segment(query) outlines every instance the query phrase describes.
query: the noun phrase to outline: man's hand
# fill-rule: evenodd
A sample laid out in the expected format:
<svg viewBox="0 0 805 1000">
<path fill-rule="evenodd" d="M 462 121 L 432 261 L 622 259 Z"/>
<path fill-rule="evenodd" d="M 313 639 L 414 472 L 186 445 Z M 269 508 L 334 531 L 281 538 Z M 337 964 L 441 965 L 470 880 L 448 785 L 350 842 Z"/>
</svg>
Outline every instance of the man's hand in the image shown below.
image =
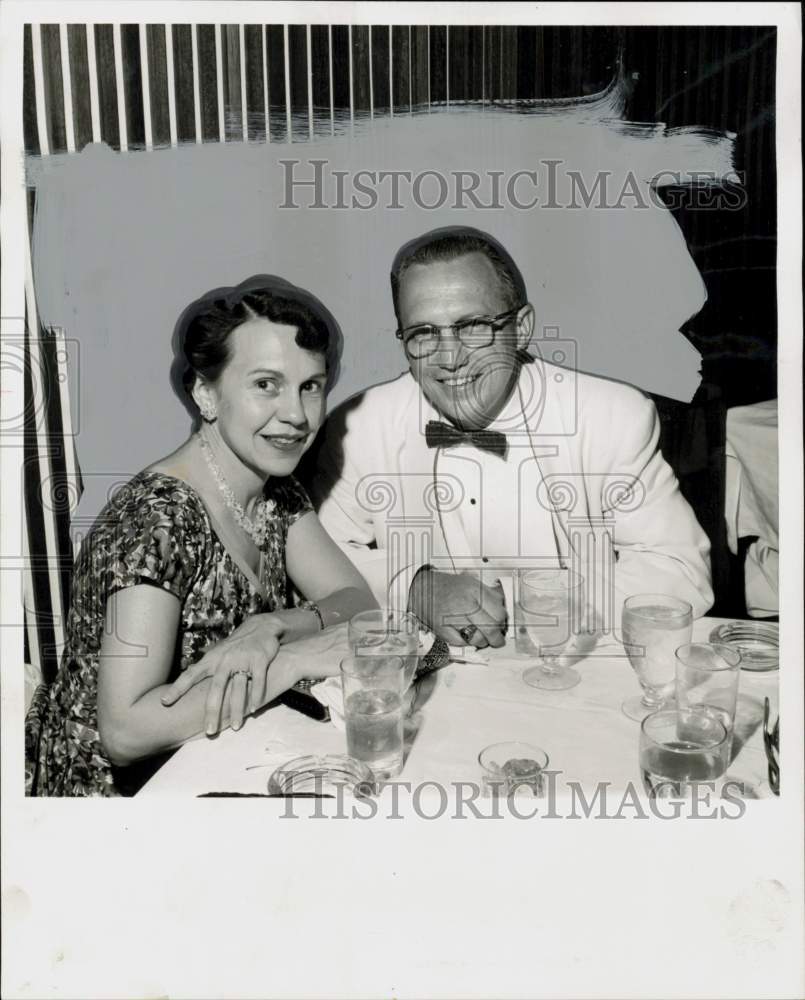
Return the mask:
<svg viewBox="0 0 805 1000">
<path fill-rule="evenodd" d="M 456 574 L 437 571 L 429 567 L 425 567 L 416 574 L 409 591 L 408 609 L 436 634 L 451 645 L 472 645 L 479 649 L 488 646 L 499 647 L 504 646 L 507 616 L 503 591 L 499 583 L 494 587 L 485 586 L 477 577 L 465 572 Z M 468 629 L 474 626 L 471 635 Z"/>
</svg>

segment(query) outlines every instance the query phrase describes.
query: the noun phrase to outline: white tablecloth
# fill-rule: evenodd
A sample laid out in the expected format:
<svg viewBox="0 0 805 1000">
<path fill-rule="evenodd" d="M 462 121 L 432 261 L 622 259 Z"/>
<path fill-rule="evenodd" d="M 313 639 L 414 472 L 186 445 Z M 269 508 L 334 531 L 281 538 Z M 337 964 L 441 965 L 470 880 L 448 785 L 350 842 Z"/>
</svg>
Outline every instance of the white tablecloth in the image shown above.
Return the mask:
<svg viewBox="0 0 805 1000">
<path fill-rule="evenodd" d="M 725 511 L 729 547 L 734 554 L 738 552 L 738 541 L 741 537 L 758 536 L 747 551 L 745 561 L 745 591 L 748 614 L 754 618 L 778 614 L 778 424 L 777 399 L 746 406 L 732 408 L 727 412 L 726 431 L 726 472 Z"/>
<path fill-rule="evenodd" d="M 624 699 L 639 693 L 640 687 L 625 655 L 593 655 L 577 665 L 582 682 L 568 691 L 544 692 L 527 686 L 520 677 L 529 660 L 517 659 L 512 646 L 491 651 L 489 665 L 450 664 L 430 676 L 431 694 L 418 708 L 419 727 L 399 779 L 416 785 L 431 780 L 447 786 L 458 781 L 480 781 L 478 754 L 485 746 L 500 741 L 521 740 L 540 746 L 549 754 L 551 769 L 561 771 L 561 783 L 577 781 L 590 790 L 598 781 L 609 781 L 613 790 L 625 788 L 631 781 L 639 790 L 638 747 L 639 726 L 620 711 Z M 213 739 L 201 738 L 185 744 L 140 791 L 139 796 L 191 797 L 210 791 L 265 792 L 271 771 L 295 756 L 313 753 L 346 753 L 345 735 L 331 724 L 318 722 L 279 704 L 247 720 L 239 732 L 228 730 Z M 735 744 L 743 743 L 727 774 L 747 783 L 749 797 L 769 795 L 766 759 L 762 739 L 763 697 L 769 695 L 776 718 L 778 699 L 778 672 L 760 673 L 741 672 Z M 340 626 L 334 642 L 333 629 L 322 634 L 322 642 L 330 647 L 321 653 L 337 662 L 346 652 L 346 626 Z M 694 624 L 694 639 L 705 639 L 720 619 L 704 618 Z"/>
</svg>

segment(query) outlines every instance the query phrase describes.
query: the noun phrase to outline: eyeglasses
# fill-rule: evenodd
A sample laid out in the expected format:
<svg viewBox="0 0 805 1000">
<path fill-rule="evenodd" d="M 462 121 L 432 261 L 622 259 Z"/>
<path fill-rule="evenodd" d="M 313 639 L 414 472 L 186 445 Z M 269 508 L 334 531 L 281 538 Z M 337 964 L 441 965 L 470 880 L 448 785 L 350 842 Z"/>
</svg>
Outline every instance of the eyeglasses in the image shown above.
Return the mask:
<svg viewBox="0 0 805 1000">
<path fill-rule="evenodd" d="M 466 348 L 477 349 L 487 347 L 494 341 L 495 334 L 509 323 L 522 307 L 519 306 L 493 317 L 474 317 L 451 324 L 436 326 L 429 324 L 420 324 L 397 330 L 396 337 L 401 340 L 408 355 L 414 359 L 421 359 L 434 353 L 441 341 L 443 331 L 450 331 Z"/>
</svg>

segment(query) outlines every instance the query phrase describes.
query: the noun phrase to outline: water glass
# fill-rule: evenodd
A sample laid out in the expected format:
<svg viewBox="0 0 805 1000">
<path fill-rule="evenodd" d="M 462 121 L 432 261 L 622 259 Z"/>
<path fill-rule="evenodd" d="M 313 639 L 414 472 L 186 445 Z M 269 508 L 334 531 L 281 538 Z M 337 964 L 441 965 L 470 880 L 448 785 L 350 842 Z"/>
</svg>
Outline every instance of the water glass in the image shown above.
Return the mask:
<svg viewBox="0 0 805 1000">
<path fill-rule="evenodd" d="M 482 750 L 478 759 L 481 766 L 484 794 L 496 798 L 507 798 L 519 790 L 529 790 L 533 795 L 540 796 L 544 795 L 544 783 L 542 774 L 549 762 L 548 755 L 541 748 L 522 742 L 505 742 L 491 745 Z"/>
<path fill-rule="evenodd" d="M 676 688 L 677 704 L 680 709 L 698 709 L 708 712 L 720 720 L 731 737 L 734 725 L 742 657 L 738 650 L 724 644 L 710 643 L 693 643 L 682 646 L 676 650 Z"/>
<path fill-rule="evenodd" d="M 688 602 L 668 595 L 656 594 L 639 594 L 628 598 L 623 605 L 622 628 L 624 645 L 632 667 L 643 690 L 643 695 L 625 701 L 622 706 L 624 713 L 634 721 L 641 721 L 648 715 L 662 708 L 668 700 L 673 698 L 675 686 L 675 653 L 677 648 L 690 643 L 693 623 L 692 607 Z"/>
<path fill-rule="evenodd" d="M 350 620 L 348 628 L 348 639 L 353 655 L 392 656 L 401 656 L 404 660 L 405 689 L 411 686 L 417 667 L 419 651 L 419 624 L 413 615 L 391 609 L 376 609 L 359 613 Z"/>
<path fill-rule="evenodd" d="M 400 773 L 403 762 L 403 711 L 405 687 L 403 658 L 398 656 L 362 654 L 345 658 L 340 663 L 348 755 L 369 766 L 378 780 L 385 780 Z"/>
<path fill-rule="evenodd" d="M 704 783 L 710 784 L 715 795 L 719 793 L 719 783 L 728 768 L 730 737 L 722 722 L 717 718 L 702 711 L 675 708 L 661 710 L 646 717 L 641 724 L 639 759 L 642 781 L 647 794 L 652 798 L 687 798 L 697 794 L 697 785 Z"/>
<path fill-rule="evenodd" d="M 517 648 L 539 658 L 540 664 L 523 672 L 523 680 L 530 686 L 546 690 L 561 690 L 571 688 L 580 682 L 580 676 L 568 663 L 563 654 L 575 643 L 575 639 L 582 627 L 584 596 L 584 580 L 578 573 L 567 569 L 535 569 L 520 572 L 517 579 L 517 595 L 515 605 L 515 630 Z"/>
</svg>

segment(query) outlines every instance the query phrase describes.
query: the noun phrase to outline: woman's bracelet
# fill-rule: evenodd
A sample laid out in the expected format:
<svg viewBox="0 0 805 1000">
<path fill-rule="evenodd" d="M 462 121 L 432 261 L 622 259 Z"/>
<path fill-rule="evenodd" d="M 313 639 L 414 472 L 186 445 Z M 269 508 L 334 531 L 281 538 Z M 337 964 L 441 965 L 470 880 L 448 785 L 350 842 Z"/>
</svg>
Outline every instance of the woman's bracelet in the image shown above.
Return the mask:
<svg viewBox="0 0 805 1000">
<path fill-rule="evenodd" d="M 325 629 L 325 625 L 322 613 L 319 607 L 316 603 L 309 601 L 302 601 L 299 605 L 300 608 L 311 611 L 315 614 L 318 619 L 321 631 Z"/>
</svg>

